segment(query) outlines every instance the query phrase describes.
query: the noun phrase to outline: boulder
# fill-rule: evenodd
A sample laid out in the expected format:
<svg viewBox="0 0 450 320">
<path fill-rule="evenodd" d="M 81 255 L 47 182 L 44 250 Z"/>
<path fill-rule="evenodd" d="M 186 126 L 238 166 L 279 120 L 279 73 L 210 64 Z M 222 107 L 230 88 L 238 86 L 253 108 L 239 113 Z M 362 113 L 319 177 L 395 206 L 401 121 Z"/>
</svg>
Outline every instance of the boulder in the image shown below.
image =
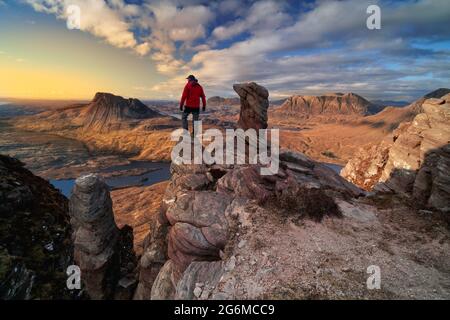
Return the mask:
<svg viewBox="0 0 450 320">
<path fill-rule="evenodd" d="M 191 263 L 184 273 L 183 276 L 178 283 L 176 288 L 175 299 L 188 300 L 200 299 L 204 300 L 209 298 L 224 272 L 223 261 L 214 261 L 210 262 L 202 261 L 200 262 L 195 262 Z"/>
<path fill-rule="evenodd" d="M 267 89 L 253 82 L 249 82 L 251 83 L 235 84 L 234 83 L 233 88 L 239 96 L 241 101 L 241 106 L 240 115 L 238 123 L 239 127 L 245 130 L 250 129 L 266 129 L 268 117 L 267 114 L 267 110 L 269 106 L 269 99 L 268 101 L 269 94 Z"/>
<path fill-rule="evenodd" d="M 133 277 L 134 265 L 133 240 L 132 229 L 128 227 L 119 230 L 115 223 L 112 208 L 112 202 L 108 187 L 102 178 L 93 174 L 77 178 L 69 204 L 69 209 L 73 231 L 74 253 L 75 263 L 80 267 L 82 274 L 82 281 L 87 292 L 91 299 L 113 299 L 118 290 L 118 283 L 124 276 Z M 127 287 L 130 295 L 135 291 Z"/>
</svg>

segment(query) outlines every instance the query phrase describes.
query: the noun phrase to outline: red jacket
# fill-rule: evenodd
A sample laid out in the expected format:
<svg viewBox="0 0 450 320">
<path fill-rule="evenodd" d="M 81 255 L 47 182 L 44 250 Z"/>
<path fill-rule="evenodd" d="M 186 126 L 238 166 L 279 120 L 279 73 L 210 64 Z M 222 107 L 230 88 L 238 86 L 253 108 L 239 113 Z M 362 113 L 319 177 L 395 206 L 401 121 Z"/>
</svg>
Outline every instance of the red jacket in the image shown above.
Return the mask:
<svg viewBox="0 0 450 320">
<path fill-rule="evenodd" d="M 204 108 L 206 105 L 206 98 L 203 89 L 200 84 L 199 84 L 195 81 L 189 81 L 184 88 L 180 103 L 180 107 L 185 106 L 198 109 L 200 106 L 200 98 L 202 99 L 202 103 Z"/>
</svg>

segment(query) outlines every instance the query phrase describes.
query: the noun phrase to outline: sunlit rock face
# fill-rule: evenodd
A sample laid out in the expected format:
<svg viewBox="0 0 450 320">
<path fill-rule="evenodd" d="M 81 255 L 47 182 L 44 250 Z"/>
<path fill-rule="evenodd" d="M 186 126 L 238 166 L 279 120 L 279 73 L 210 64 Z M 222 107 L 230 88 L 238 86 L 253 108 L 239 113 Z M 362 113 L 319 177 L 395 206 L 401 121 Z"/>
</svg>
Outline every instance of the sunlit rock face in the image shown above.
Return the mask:
<svg viewBox="0 0 450 320">
<path fill-rule="evenodd" d="M 365 115 L 369 113 L 369 109 L 372 105 L 369 101 L 358 95 L 353 93 L 335 93 L 319 96 L 308 96 L 296 95 L 288 98 L 277 111 L 279 114 L 300 115 L 324 115 L 328 114 L 335 115 L 339 114 L 346 115 Z"/>
<path fill-rule="evenodd" d="M 368 189 L 374 188 L 379 191 L 393 191 L 413 196 L 423 205 L 427 205 L 445 211 L 450 211 L 450 191 L 449 187 L 450 177 L 450 121 L 450 93 L 440 98 L 431 98 L 424 101 L 421 107 L 423 111 L 414 118 L 412 122 L 402 123 L 397 130 L 378 145 L 368 149 L 362 149 L 360 153 L 348 163 L 341 174 L 350 181 Z"/>
</svg>

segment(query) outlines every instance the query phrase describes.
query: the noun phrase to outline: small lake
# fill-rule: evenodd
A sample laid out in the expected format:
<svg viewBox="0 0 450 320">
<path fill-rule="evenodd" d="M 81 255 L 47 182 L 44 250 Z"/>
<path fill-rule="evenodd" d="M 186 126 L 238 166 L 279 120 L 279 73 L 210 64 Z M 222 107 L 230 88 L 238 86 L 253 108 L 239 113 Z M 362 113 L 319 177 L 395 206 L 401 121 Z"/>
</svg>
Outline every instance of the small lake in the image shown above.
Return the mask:
<svg viewBox="0 0 450 320">
<path fill-rule="evenodd" d="M 170 163 L 166 162 L 135 161 L 134 161 L 133 160 L 130 164 L 113 166 L 99 171 L 98 173 L 119 173 L 122 175 L 118 176 L 105 178 L 106 184 L 112 189 L 135 186 L 148 186 L 170 179 Z M 67 197 L 70 197 L 73 188 L 75 184 L 75 179 L 68 179 L 56 180 L 54 179 L 49 182 L 58 189 Z M 140 175 L 127 175 L 126 171 L 133 170 L 135 169 L 147 169 L 150 171 Z"/>
<path fill-rule="evenodd" d="M 340 173 L 343 168 L 343 166 L 335 164 L 329 163 L 327 163 L 323 162 L 323 164 L 332 169 L 338 174 L 340 174 Z"/>
<path fill-rule="evenodd" d="M 154 170 L 141 175 L 128 175 L 124 174 L 120 176 L 107 178 L 105 179 L 108 186 L 112 189 L 134 186 L 148 186 L 170 179 L 170 163 L 166 162 L 135 161 L 134 161 L 133 160 L 130 164 L 113 166 L 99 171 L 99 173 L 120 172 L 135 169 L 145 169 Z M 58 189 L 67 197 L 70 197 L 73 188 L 75 183 L 75 179 L 68 179 L 56 180 L 54 179 L 49 182 Z M 339 165 L 328 163 L 322 163 L 324 164 L 339 174 L 343 167 Z"/>
</svg>

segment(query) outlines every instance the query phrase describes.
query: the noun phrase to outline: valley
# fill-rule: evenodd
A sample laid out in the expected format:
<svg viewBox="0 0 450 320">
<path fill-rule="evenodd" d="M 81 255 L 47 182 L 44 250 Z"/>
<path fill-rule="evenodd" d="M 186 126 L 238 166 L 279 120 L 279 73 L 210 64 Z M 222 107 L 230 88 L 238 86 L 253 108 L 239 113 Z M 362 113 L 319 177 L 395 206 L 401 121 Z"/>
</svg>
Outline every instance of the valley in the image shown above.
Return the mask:
<svg viewBox="0 0 450 320">
<path fill-rule="evenodd" d="M 237 100 L 214 98 L 215 104 L 202 115 L 204 128 L 234 128 L 243 122 L 251 127 L 279 128 L 280 132 L 280 172 L 267 180 L 258 175 L 255 166 L 195 165 L 174 165 L 168 161 L 174 142 L 170 140 L 170 133 L 179 126 L 179 112 L 174 104 L 149 108 L 134 99 L 126 99 L 106 93 L 98 93 L 91 102 L 4 117 L 0 121 L 0 152 L 18 158 L 35 174 L 46 179 L 70 201 L 73 214 L 85 207 L 99 215 L 99 229 L 94 233 L 75 233 L 75 244 L 100 237 L 116 239 L 131 261 L 139 261 L 141 269 L 130 269 L 133 263 L 121 268 L 123 279 L 132 278 L 137 288 L 120 294 L 133 299 L 212 298 L 266 299 L 343 298 L 439 298 L 448 296 L 445 268 L 448 264 L 446 218 L 433 208 L 411 207 L 401 195 L 370 194 L 340 177 L 341 169 L 346 178 L 365 189 L 365 180 L 359 176 L 374 171 L 364 166 L 379 160 L 370 153 L 359 151 L 384 141 L 417 117 L 422 117 L 431 104 L 443 104 L 446 100 L 421 98 L 406 107 L 389 107 L 376 114 L 370 114 L 370 102 L 353 94 L 337 95 L 303 98 L 297 97 L 280 105 L 269 105 L 263 89 L 253 83 L 239 85 L 257 98 L 248 100 L 244 97 L 239 105 L 219 105 Z M 385 290 L 368 294 L 361 286 L 364 271 L 372 256 L 392 275 Z M 433 205 L 445 208 L 446 192 L 445 182 L 438 182 L 438 194 L 433 196 Z M 408 292 L 400 279 L 403 269 L 417 277 L 407 285 L 415 288 Z M 252 111 L 268 107 L 267 117 L 255 117 Z M 172 274 L 176 275 L 177 287 L 163 281 Z M 87 287 L 90 297 L 103 294 L 94 287 Z M 320 286 L 314 286 L 317 269 L 322 271 Z M 366 256 L 354 247 L 354 242 L 372 253 Z M 424 261 L 423 247 L 437 268 Z M 88 253 L 75 246 L 75 257 Z M 197 288 L 197 283 L 211 283 L 212 287 Z M 283 276 L 265 276 L 275 269 Z M 241 283 L 234 290 L 226 287 L 237 281 Z M 419 228 L 428 228 L 425 234 L 418 236 Z M 90 259 L 104 259 L 93 252 Z M 300 287 L 291 287 L 288 283 L 303 283 Z M 307 106 L 299 106 L 298 101 L 309 101 Z M 105 245 L 110 240 L 91 240 Z M 295 109 L 285 107 L 296 100 Z M 327 272 L 338 274 L 337 278 L 326 276 Z M 282 283 L 281 287 L 274 285 L 274 278 Z M 254 268 L 258 262 L 263 268 L 259 271 Z M 441 173 L 435 173 L 441 180 L 446 179 Z M 84 272 L 101 272 L 85 268 Z M 219 282 L 216 274 L 224 275 Z M 91 229 L 91 221 L 84 228 Z M 383 236 L 378 241 L 373 235 Z M 194 292 L 203 292 L 196 298 Z M 112 226 L 102 229 L 103 224 Z M 445 129 L 448 124 L 439 124 Z"/>
</svg>

